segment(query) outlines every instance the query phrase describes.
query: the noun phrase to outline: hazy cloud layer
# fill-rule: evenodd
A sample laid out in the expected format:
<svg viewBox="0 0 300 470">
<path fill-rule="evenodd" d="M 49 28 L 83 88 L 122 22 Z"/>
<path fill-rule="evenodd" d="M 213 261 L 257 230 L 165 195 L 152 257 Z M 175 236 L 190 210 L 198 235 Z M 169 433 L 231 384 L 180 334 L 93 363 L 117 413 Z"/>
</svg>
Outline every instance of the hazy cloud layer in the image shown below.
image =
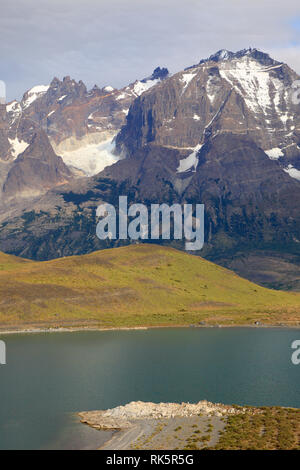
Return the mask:
<svg viewBox="0 0 300 470">
<path fill-rule="evenodd" d="M 27 89 L 36 84 L 48 84 L 55 75 L 61 78 L 66 75 L 82 80 L 90 87 L 97 83 L 100 87 L 108 84 L 119 87 L 151 73 L 156 66 L 167 66 L 172 73 L 194 63 L 222 48 L 237 50 L 251 46 L 267 51 L 274 57 L 287 62 L 300 73 L 300 0 L 286 0 L 282 2 L 271 0 L 202 0 L 28 0 L 11 0 L 0 7 L 0 19 L 1 44 L 0 53 L 1 63 L 0 80 L 6 80 L 9 99 L 18 98 Z"/>
</svg>

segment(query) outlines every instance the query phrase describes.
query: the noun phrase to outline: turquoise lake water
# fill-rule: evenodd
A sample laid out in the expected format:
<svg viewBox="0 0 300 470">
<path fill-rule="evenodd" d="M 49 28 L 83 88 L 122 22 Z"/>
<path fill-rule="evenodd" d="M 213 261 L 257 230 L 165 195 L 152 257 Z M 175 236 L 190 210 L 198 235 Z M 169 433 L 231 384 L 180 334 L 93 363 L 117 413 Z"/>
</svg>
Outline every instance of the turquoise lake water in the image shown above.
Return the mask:
<svg viewBox="0 0 300 470">
<path fill-rule="evenodd" d="M 300 367 L 291 363 L 291 343 L 300 337 L 300 330 L 259 328 L 176 328 L 129 331 L 86 332 L 7 335 L 0 335 L 0 339 L 5 340 L 7 351 L 7 365 L 0 365 L 0 449 L 83 448 L 96 448 L 103 442 L 105 434 L 80 424 L 73 413 L 77 411 L 112 408 L 136 400 L 159 402 L 195 402 L 205 399 L 214 402 L 243 404 L 264 406 L 273 405 L 300 407 Z"/>
</svg>

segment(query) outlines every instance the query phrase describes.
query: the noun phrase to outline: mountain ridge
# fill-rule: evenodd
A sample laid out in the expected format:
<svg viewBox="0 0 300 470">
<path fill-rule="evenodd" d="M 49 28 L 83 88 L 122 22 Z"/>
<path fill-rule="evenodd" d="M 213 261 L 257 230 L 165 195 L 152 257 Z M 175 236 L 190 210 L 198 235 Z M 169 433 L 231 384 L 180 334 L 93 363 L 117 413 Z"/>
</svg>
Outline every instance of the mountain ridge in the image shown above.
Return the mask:
<svg viewBox="0 0 300 470">
<path fill-rule="evenodd" d="M 191 68 L 169 75 L 160 69 L 150 77 L 123 91 L 93 88 L 93 95 L 101 96 L 102 110 L 88 115 L 92 126 L 96 123 L 104 137 L 110 129 L 103 119 L 111 113 L 107 100 L 128 93 L 137 95 L 132 99 L 127 116 L 123 113 L 123 125 L 115 140 L 115 148 L 104 146 L 106 167 L 98 172 L 97 167 L 86 178 L 79 172 L 69 183 L 54 187 L 28 204 L 23 201 L 7 210 L 0 207 L 0 249 L 34 259 L 44 259 L 92 251 L 118 245 L 118 241 L 110 244 L 97 239 L 95 233 L 97 205 L 102 202 L 117 203 L 119 195 L 128 194 L 129 202 L 158 203 L 206 203 L 205 248 L 200 254 L 224 265 L 241 266 L 234 254 L 240 253 L 241 259 L 255 251 L 260 250 L 263 270 L 263 259 L 270 261 L 270 253 L 274 253 L 274 266 L 280 252 L 293 273 L 292 286 L 299 286 L 299 250 L 300 230 L 298 210 L 300 194 L 300 110 L 291 100 L 292 83 L 300 77 L 286 65 L 255 49 L 246 49 L 235 53 L 220 51 Z M 74 148 L 85 139 L 79 133 L 75 140 L 68 138 L 54 146 L 57 155 L 61 155 L 60 149 L 74 156 Z M 281 278 L 274 279 L 274 286 L 285 287 L 282 270 L 284 262 L 279 269 Z M 63 123 L 68 123 L 69 107 L 63 105 L 61 117 Z M 64 84 L 54 86 L 75 86 L 67 76 Z M 152 76 L 157 82 L 146 85 Z M 181 248 L 178 242 L 171 240 L 172 245 Z M 80 97 L 78 105 L 85 107 Z M 98 133 L 90 132 L 89 138 Z M 89 146 L 99 145 L 90 141 Z M 243 275 L 247 275 L 243 266 Z"/>
</svg>

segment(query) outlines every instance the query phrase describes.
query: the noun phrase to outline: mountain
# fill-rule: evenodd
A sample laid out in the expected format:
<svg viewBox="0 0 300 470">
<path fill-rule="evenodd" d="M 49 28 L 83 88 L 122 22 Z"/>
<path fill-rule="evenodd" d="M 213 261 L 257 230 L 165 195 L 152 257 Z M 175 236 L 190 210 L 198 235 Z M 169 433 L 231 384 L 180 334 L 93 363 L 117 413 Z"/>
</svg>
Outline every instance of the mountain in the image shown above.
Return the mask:
<svg viewBox="0 0 300 470">
<path fill-rule="evenodd" d="M 56 155 L 49 141 L 48 137 L 44 131 L 40 129 L 34 136 L 31 142 L 28 146 L 14 161 L 12 166 L 7 175 L 6 180 L 3 186 L 3 197 L 6 204 L 9 199 L 15 202 L 17 198 L 31 198 L 45 192 L 46 190 L 65 183 L 72 179 L 72 173 L 60 157 Z"/>
<path fill-rule="evenodd" d="M 50 117 L 65 137 L 50 134 L 52 127 L 48 126 L 47 134 L 56 151 L 68 165 L 74 177 L 63 185 L 55 185 L 45 194 L 10 208 L 9 212 L 0 205 L 0 250 L 40 260 L 83 253 L 119 245 L 119 242 L 99 241 L 95 234 L 96 218 L 95 209 L 101 201 L 117 204 L 119 195 L 128 194 L 129 202 L 158 203 L 205 203 L 205 247 L 199 254 L 225 266 L 229 266 L 246 277 L 275 288 L 300 289 L 300 226 L 299 221 L 300 175 L 300 108 L 292 101 L 293 83 L 300 77 L 285 64 L 272 59 L 269 55 L 255 49 L 246 49 L 235 53 L 223 50 L 170 77 L 164 69 L 156 69 L 152 76 L 119 90 L 96 88 L 87 93 L 80 85 L 74 99 L 78 106 L 71 104 L 55 104 L 57 110 Z M 92 172 L 85 169 L 83 177 L 75 173 L 76 162 L 84 160 L 89 154 L 87 139 L 105 137 L 109 131 L 117 133 L 114 150 L 106 160 L 108 164 L 97 174 L 97 163 Z M 81 122 L 80 116 L 91 117 L 88 133 L 80 123 L 72 130 L 71 121 Z M 39 88 L 36 103 L 45 102 L 53 84 L 46 91 Z M 65 79 L 58 87 L 78 87 Z M 72 146 L 73 141 L 76 148 L 83 144 L 80 158 Z M 183 247 L 181 242 L 172 240 L 171 244 L 179 249 Z M 122 123 L 118 121 L 121 109 L 125 109 Z M 97 109 L 93 111 L 90 103 L 97 103 Z M 36 109 L 34 100 L 27 108 Z M 77 172 L 85 168 L 77 163 Z M 32 92 L 23 98 L 27 103 Z M 66 92 L 61 89 L 58 96 Z M 90 92 L 93 99 L 86 97 Z"/>
<path fill-rule="evenodd" d="M 201 202 L 205 204 L 206 220 L 205 249 L 203 254 L 213 260 L 235 268 L 240 264 L 232 262 L 238 250 L 243 258 L 254 250 L 261 250 L 260 256 L 263 265 L 266 249 L 274 253 L 277 265 L 279 251 L 291 270 L 297 271 L 296 277 L 288 282 L 289 287 L 299 288 L 299 249 L 300 231 L 298 207 L 300 194 L 300 166 L 299 129 L 300 109 L 291 99 L 292 85 L 299 77 L 286 65 L 273 60 L 266 54 L 253 49 L 236 52 L 221 51 L 196 65 L 176 74 L 135 100 L 128 115 L 126 124 L 117 136 L 116 143 L 118 153 L 126 158 L 113 166 L 106 168 L 102 174 L 114 180 L 121 181 L 124 175 L 138 194 L 136 198 L 142 201 L 156 200 L 158 193 L 168 200 L 182 202 Z M 274 287 L 282 286 L 283 279 L 274 278 L 264 279 Z M 248 275 L 244 266 L 243 275 Z"/>
<path fill-rule="evenodd" d="M 97 252 L 87 255 L 60 259 L 44 262 L 20 261 L 14 257 L 0 254 L 0 293 L 1 297 L 0 314 L 1 329 L 12 328 L 87 326 L 102 327 L 167 325 L 212 324 L 247 324 L 259 321 L 270 324 L 280 324 L 284 322 L 296 324 L 300 305 L 300 294 L 273 291 L 258 286 L 237 276 L 232 272 L 196 256 L 192 256 L 171 248 L 143 244 Z"/>
<path fill-rule="evenodd" d="M 0 159 L 14 159 L 25 150 L 38 130 L 43 129 L 47 134 L 54 149 L 64 160 L 66 164 L 88 175 L 95 174 L 105 167 L 109 145 L 116 134 L 124 124 L 128 110 L 133 100 L 144 91 L 167 77 L 168 69 L 158 67 L 151 76 L 140 81 L 138 80 L 120 90 L 115 89 L 110 86 L 106 86 L 101 89 L 96 86 L 89 92 L 82 81 L 77 82 L 67 76 L 61 81 L 57 78 L 53 79 L 49 86 L 36 86 L 25 93 L 21 101 L 13 101 L 6 106 L 7 140 L 1 145 L 0 139 Z"/>
<path fill-rule="evenodd" d="M 118 150 L 130 156 L 137 150 L 150 143 L 170 148 L 193 149 L 220 134 L 232 134 L 246 136 L 265 152 L 271 160 L 278 161 L 281 167 L 292 176 L 300 179 L 299 143 L 300 119 L 299 106 L 291 101 L 292 83 L 300 77 L 286 65 L 273 60 L 269 56 L 254 49 L 247 49 L 235 54 L 227 51 L 221 51 L 196 65 L 174 75 L 151 91 L 143 95 L 134 102 L 126 123 L 117 139 Z M 186 172 L 193 169 L 193 166 L 178 170 Z M 291 165 L 295 165 L 296 171 L 292 171 Z"/>
<path fill-rule="evenodd" d="M 6 117 L 6 107 L 4 104 L 0 104 L 0 139 L 1 157 L 0 162 L 1 160 L 6 161 L 9 157 L 9 152 L 10 144 L 8 138 L 7 128 Z"/>
</svg>

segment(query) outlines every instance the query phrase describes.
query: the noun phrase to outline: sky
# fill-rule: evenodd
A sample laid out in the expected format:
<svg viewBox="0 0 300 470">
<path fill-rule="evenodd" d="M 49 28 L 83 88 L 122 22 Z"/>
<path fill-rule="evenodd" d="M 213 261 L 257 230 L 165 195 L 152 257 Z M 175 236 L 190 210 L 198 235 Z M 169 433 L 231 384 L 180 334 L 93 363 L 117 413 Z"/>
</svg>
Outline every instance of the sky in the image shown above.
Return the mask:
<svg viewBox="0 0 300 470">
<path fill-rule="evenodd" d="M 95 84 L 101 87 L 108 85 L 119 88 L 150 75 L 156 66 L 166 67 L 173 73 L 195 63 L 221 49 L 236 51 L 244 48 L 255 47 L 267 52 L 274 58 L 286 62 L 300 74 L 300 0 L 252 0 L 248 2 L 244 0 L 10 0 L 2 3 L 0 10 L 0 81 L 6 82 L 7 100 L 20 99 L 25 91 L 38 84 L 49 84 L 55 75 L 61 79 L 67 75 L 77 80 L 83 80 L 89 89 Z"/>
</svg>

